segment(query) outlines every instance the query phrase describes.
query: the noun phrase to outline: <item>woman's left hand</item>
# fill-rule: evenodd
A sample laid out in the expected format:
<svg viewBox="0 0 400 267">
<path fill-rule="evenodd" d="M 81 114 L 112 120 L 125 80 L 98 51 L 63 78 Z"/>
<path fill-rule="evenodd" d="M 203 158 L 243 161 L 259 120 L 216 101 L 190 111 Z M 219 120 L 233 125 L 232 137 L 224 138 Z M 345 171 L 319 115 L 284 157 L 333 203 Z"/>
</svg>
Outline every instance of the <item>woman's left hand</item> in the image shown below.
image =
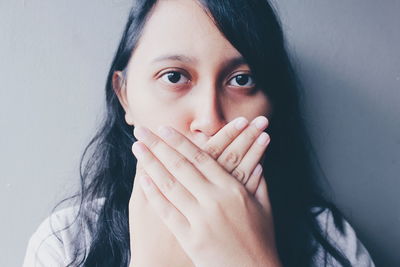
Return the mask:
<svg viewBox="0 0 400 267">
<path fill-rule="evenodd" d="M 281 266 L 276 248 L 272 212 L 269 200 L 265 179 L 261 179 L 260 192 L 264 197 L 259 201 L 245 189 L 245 187 L 223 168 L 210 156 L 177 131 L 169 127 L 160 128 L 159 132 L 162 139 L 145 127 L 135 127 L 135 135 L 138 140 L 132 147 L 134 154 L 148 175 L 139 178 L 143 188 L 149 202 L 164 223 L 175 236 L 183 249 L 196 266 Z"/>
</svg>

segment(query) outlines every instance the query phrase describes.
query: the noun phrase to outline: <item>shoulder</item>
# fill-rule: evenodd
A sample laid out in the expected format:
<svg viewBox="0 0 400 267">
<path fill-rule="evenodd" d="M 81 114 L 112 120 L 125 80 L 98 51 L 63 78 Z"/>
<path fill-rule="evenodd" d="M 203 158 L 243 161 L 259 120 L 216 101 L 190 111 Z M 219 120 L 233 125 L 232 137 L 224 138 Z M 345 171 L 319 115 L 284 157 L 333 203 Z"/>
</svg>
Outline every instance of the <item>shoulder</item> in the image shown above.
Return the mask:
<svg viewBox="0 0 400 267">
<path fill-rule="evenodd" d="M 374 263 L 371 258 L 369 253 L 367 250 L 358 238 L 356 233 L 351 225 L 343 218 L 342 225 L 342 231 L 339 230 L 335 223 L 335 219 L 333 213 L 330 209 L 326 208 L 317 216 L 317 220 L 324 232 L 329 241 L 335 245 L 349 260 L 353 266 L 358 266 L 375 267 Z M 324 254 L 322 248 L 323 247 L 319 247 L 316 255 L 315 260 L 318 264 L 315 266 L 320 266 L 324 261 Z M 337 263 L 333 258 L 329 258 L 328 263 L 333 260 L 333 263 Z"/>
<path fill-rule="evenodd" d="M 43 266 L 65 266 L 69 264 L 74 257 L 76 252 L 84 250 L 91 241 L 89 225 L 83 224 L 81 220 L 77 220 L 77 215 L 79 211 L 79 206 L 77 205 L 62 209 L 53 213 L 42 222 L 30 238 L 28 244 L 23 265 L 24 267 Z M 97 220 L 98 210 L 95 210 L 87 216 L 93 222 Z M 100 208 L 104 202 L 104 198 L 100 198 L 90 203 Z"/>
</svg>

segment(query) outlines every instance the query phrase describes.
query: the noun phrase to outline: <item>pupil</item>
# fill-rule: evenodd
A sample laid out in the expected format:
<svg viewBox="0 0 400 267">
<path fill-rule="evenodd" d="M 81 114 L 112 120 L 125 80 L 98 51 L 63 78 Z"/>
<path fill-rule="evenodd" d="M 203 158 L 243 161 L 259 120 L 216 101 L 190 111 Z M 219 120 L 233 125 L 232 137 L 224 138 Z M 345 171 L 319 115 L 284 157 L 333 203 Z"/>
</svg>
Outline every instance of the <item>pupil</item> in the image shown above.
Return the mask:
<svg viewBox="0 0 400 267">
<path fill-rule="evenodd" d="M 175 83 L 179 81 L 180 79 L 180 73 L 174 72 L 172 72 L 168 74 L 168 79 L 173 83 Z"/>
<path fill-rule="evenodd" d="M 236 81 L 238 84 L 243 86 L 243 85 L 247 84 L 248 80 L 248 76 L 244 75 L 239 75 L 236 77 Z"/>
</svg>

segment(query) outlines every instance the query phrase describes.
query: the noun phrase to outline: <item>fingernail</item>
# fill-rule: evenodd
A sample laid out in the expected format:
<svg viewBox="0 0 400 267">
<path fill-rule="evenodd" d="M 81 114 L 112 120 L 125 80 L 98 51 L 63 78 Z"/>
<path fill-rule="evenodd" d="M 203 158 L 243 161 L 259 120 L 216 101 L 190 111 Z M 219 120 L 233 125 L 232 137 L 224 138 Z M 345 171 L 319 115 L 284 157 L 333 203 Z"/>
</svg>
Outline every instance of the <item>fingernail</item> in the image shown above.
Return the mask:
<svg viewBox="0 0 400 267">
<path fill-rule="evenodd" d="M 137 156 L 142 156 L 144 154 L 145 150 L 144 145 L 138 142 L 135 142 L 132 146 L 132 150 L 136 157 Z"/>
<path fill-rule="evenodd" d="M 149 130 L 147 128 L 140 126 L 136 126 L 134 130 L 134 134 L 137 139 L 146 139 L 149 135 Z"/>
<path fill-rule="evenodd" d="M 247 120 L 243 117 L 241 117 L 237 119 L 235 123 L 235 128 L 238 130 L 242 130 L 247 124 Z"/>
<path fill-rule="evenodd" d="M 266 132 L 262 132 L 258 138 L 257 139 L 257 143 L 261 145 L 263 145 L 267 144 L 267 143 L 269 140 L 269 136 Z"/>
<path fill-rule="evenodd" d="M 158 129 L 158 131 L 160 135 L 161 136 L 165 138 L 169 138 L 172 137 L 173 133 L 173 131 L 170 127 L 162 126 Z"/>
<path fill-rule="evenodd" d="M 268 120 L 267 121 L 266 117 L 262 116 L 257 118 L 252 122 L 259 130 L 263 129 L 267 126 Z"/>
</svg>

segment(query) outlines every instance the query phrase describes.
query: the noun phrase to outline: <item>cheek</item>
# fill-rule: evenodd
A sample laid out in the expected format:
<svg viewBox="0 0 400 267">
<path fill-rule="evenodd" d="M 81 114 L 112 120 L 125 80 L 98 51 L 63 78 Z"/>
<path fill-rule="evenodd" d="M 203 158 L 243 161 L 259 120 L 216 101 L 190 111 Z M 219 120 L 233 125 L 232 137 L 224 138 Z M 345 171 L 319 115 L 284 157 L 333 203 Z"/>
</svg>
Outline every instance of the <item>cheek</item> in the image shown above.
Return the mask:
<svg viewBox="0 0 400 267">
<path fill-rule="evenodd" d="M 162 125 L 170 126 L 182 132 L 187 122 L 187 118 L 188 113 L 186 108 L 175 101 L 176 102 L 171 103 L 171 102 L 156 96 L 148 94 L 141 92 L 143 93 L 133 94 L 132 93 L 131 110 L 135 125 L 141 125 L 147 127 L 153 131 L 153 132 L 157 132 L 158 127 Z"/>
<path fill-rule="evenodd" d="M 160 107 L 154 99 L 150 95 L 145 92 L 135 91 L 130 94 L 129 97 L 130 108 L 133 118 L 137 121 L 145 119 L 151 116 L 157 116 L 158 110 L 156 110 Z"/>
<path fill-rule="evenodd" d="M 260 92 L 256 95 L 255 95 L 253 100 L 251 104 L 252 108 L 250 106 L 249 109 L 254 111 L 255 115 L 255 117 L 261 115 L 263 115 L 269 117 L 272 111 L 272 108 L 271 103 L 269 99 L 264 93 Z"/>
<path fill-rule="evenodd" d="M 271 102 L 267 96 L 263 95 L 263 97 L 260 97 L 257 101 L 256 105 L 259 113 L 268 117 L 272 114 L 272 107 Z"/>
<path fill-rule="evenodd" d="M 239 100 L 235 101 L 229 101 L 225 104 L 227 112 L 227 116 L 229 120 L 237 117 L 238 116 L 244 116 L 248 119 L 251 120 L 261 115 L 269 117 L 272 110 L 270 102 L 268 98 L 262 93 L 253 96 L 247 97 L 243 97 Z"/>
</svg>

